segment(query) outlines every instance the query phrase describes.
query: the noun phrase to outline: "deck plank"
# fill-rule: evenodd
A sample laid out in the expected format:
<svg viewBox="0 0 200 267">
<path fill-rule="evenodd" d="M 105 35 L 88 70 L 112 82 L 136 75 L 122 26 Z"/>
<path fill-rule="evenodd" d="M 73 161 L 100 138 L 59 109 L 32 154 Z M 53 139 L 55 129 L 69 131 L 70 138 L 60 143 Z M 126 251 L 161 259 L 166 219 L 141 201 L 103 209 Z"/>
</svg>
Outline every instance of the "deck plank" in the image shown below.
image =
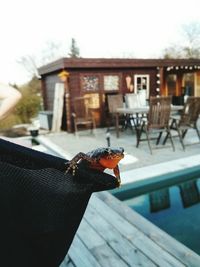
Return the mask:
<svg viewBox="0 0 200 267">
<path fill-rule="evenodd" d="M 114 210 L 130 223 L 135 226 L 138 230 L 142 232 L 149 237 L 152 241 L 156 243 L 162 248 L 175 257 L 181 262 L 187 266 L 192 267 L 200 267 L 200 256 L 185 246 L 163 231 L 159 229 L 159 234 L 158 232 L 158 228 L 136 212 L 131 209 L 126 205 L 125 205 L 120 201 L 111 195 L 106 192 L 98 193 L 98 198 L 100 198 L 103 202 L 108 204 L 112 210 Z"/>
<path fill-rule="evenodd" d="M 81 241 L 94 256 L 100 264 L 101 266 L 105 266 L 107 265 L 110 267 L 129 267 L 121 259 L 121 255 L 117 253 L 115 253 L 115 251 L 111 249 L 105 240 L 101 237 L 96 229 L 92 228 L 90 224 L 84 219 L 83 219 L 80 226 L 79 230 L 77 234 Z M 87 217 L 87 216 L 88 215 L 84 216 Z"/>
<path fill-rule="evenodd" d="M 87 219 L 89 224 L 90 222 L 91 227 L 94 227 L 95 229 L 101 236 L 117 254 L 121 256 L 121 257 L 128 265 L 133 267 L 138 266 L 146 266 L 153 267 L 158 266 L 154 263 L 153 263 L 151 259 L 147 257 L 137 248 L 126 239 L 124 239 L 120 233 L 114 228 L 98 213 L 89 204 L 89 206 L 86 212 L 86 221 Z"/>
<path fill-rule="evenodd" d="M 101 267 L 101 266 L 98 262 L 94 256 L 84 245 L 77 235 L 76 235 L 70 248 L 69 252 L 69 256 L 72 261 L 75 265 L 77 267 Z"/>
<path fill-rule="evenodd" d="M 97 212 L 101 212 L 101 213 L 108 222 L 121 233 L 123 237 L 129 240 L 134 245 L 139 249 L 142 249 L 143 253 L 144 253 L 149 257 L 159 266 L 171 267 L 172 266 L 182 267 L 186 265 L 182 263 L 174 257 L 168 253 L 158 245 L 154 242 L 142 232 L 137 229 L 115 211 L 113 210 L 96 196 L 97 195 L 94 195 L 90 204 L 93 208 L 94 207 Z"/>
<path fill-rule="evenodd" d="M 83 241 L 89 250 L 91 250 L 96 247 L 99 247 L 106 244 L 105 240 L 98 234 L 96 230 L 95 230 L 91 227 L 90 226 L 86 220 L 86 216 L 85 215 L 79 227 L 78 235 L 81 240 L 83 240 Z"/>
<path fill-rule="evenodd" d="M 59 267 L 76 267 L 68 255 L 67 254 L 65 258 Z"/>
<path fill-rule="evenodd" d="M 185 247 L 137 213 L 107 192 L 94 193 L 90 200 L 84 216 L 71 246 L 68 254 L 60 267 L 129 267 L 134 267 L 138 266 L 145 267 L 157 267 L 155 266 L 174 267 L 200 267 L 200 258 L 197 254 Z"/>
</svg>

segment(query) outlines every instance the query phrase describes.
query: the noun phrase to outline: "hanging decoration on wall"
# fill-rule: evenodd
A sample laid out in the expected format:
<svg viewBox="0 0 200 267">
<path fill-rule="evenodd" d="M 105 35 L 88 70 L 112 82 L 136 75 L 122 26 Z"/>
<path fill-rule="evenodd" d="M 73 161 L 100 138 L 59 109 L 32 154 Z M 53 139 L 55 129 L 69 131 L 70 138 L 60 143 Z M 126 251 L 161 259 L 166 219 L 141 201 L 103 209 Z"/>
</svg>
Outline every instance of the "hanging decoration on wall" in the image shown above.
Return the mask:
<svg viewBox="0 0 200 267">
<path fill-rule="evenodd" d="M 126 76 L 125 80 L 126 78 L 126 84 L 128 89 L 130 90 L 131 82 L 132 79 L 130 75 Z"/>
<path fill-rule="evenodd" d="M 86 91 L 98 91 L 99 89 L 99 80 L 98 76 L 94 75 L 85 75 L 81 77 L 81 81 L 83 90 Z"/>
<path fill-rule="evenodd" d="M 126 82 L 127 88 L 130 92 L 134 92 L 134 86 L 132 81 L 132 77 L 129 75 L 127 75 L 125 79 L 126 79 Z"/>
<path fill-rule="evenodd" d="M 132 84 L 131 83 L 129 88 L 130 92 L 134 92 L 134 85 Z"/>
</svg>

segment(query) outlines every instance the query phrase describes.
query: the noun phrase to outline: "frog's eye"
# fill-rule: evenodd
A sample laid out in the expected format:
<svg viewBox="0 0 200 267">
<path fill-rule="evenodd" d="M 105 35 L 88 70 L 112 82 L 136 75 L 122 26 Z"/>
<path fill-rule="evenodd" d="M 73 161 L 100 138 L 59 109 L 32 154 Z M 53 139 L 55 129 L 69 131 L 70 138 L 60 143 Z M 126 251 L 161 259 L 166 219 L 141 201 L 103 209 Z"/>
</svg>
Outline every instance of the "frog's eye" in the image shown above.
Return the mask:
<svg viewBox="0 0 200 267">
<path fill-rule="evenodd" d="M 106 148 L 105 150 L 105 154 L 110 154 L 111 153 L 111 149 L 110 148 Z"/>
<path fill-rule="evenodd" d="M 121 153 L 125 152 L 124 151 L 124 148 L 122 147 L 120 147 Z"/>
</svg>

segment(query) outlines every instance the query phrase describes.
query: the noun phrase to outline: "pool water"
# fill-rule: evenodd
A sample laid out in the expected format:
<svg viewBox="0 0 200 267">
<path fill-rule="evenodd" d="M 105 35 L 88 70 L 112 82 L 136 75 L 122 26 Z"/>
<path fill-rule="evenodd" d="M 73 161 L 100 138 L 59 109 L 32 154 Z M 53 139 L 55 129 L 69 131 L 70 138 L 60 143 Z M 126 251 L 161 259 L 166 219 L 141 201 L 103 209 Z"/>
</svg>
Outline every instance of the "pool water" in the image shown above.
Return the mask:
<svg viewBox="0 0 200 267">
<path fill-rule="evenodd" d="M 163 230 L 188 247 L 200 255 L 200 242 L 199 244 L 200 236 L 200 179 L 197 179 L 189 181 L 169 187 L 166 187 L 156 191 L 136 197 L 130 199 L 124 200 L 126 204 Z"/>
</svg>

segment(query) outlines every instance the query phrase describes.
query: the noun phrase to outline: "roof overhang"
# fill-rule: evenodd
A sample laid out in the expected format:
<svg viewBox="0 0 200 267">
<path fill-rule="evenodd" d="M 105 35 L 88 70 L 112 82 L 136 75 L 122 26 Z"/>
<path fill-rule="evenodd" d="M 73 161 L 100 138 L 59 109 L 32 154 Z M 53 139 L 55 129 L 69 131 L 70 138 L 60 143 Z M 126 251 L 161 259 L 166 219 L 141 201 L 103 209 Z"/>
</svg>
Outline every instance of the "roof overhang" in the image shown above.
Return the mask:
<svg viewBox="0 0 200 267">
<path fill-rule="evenodd" d="M 90 69 L 94 68 L 98 69 L 107 68 L 115 69 L 124 68 L 156 68 L 165 67 L 169 71 L 173 69 L 183 69 L 188 68 L 189 71 L 190 67 L 200 69 L 200 59 L 134 59 L 114 58 L 116 59 L 110 58 L 61 58 L 61 59 L 40 67 L 38 70 L 40 75 L 43 75 L 62 70 L 63 69 L 71 70 L 76 69 Z"/>
</svg>

